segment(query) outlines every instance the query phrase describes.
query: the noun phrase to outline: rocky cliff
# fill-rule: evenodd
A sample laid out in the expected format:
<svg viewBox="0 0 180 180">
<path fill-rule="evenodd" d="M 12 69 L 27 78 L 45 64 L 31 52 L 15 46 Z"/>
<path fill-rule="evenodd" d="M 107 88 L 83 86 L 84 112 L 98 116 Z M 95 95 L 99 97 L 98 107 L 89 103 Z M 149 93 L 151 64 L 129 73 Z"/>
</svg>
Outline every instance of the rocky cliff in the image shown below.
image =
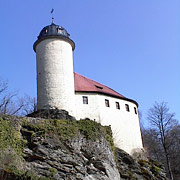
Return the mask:
<svg viewBox="0 0 180 180">
<path fill-rule="evenodd" d="M 21 180 L 49 180 L 51 179 L 58 180 L 128 180 L 146 179 L 148 180 L 166 180 L 166 178 L 163 167 L 156 162 L 139 159 L 136 160 L 123 151 L 114 147 L 113 142 L 111 128 L 104 125 L 104 127 L 97 123 L 88 119 L 76 121 L 70 117 L 69 120 L 65 119 L 44 119 L 40 118 L 7 116 L 0 116 L 0 179 L 10 180 L 14 179 Z M 48 117 L 52 118 L 51 113 L 48 113 Z"/>
</svg>

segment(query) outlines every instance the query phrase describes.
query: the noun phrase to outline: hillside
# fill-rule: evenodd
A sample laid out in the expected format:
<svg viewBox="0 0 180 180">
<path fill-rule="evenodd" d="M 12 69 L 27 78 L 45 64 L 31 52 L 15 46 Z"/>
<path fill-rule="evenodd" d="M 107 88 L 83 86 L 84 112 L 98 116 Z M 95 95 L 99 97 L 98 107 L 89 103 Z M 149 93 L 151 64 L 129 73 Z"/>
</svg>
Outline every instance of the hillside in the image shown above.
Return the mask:
<svg viewBox="0 0 180 180">
<path fill-rule="evenodd" d="M 14 179 L 21 180 L 48 180 L 52 179 L 57 180 L 118 180 L 166 180 L 164 169 L 160 164 L 151 160 L 147 160 L 138 158 L 136 160 L 123 151 L 114 147 L 111 129 L 109 126 L 103 126 L 93 121 L 87 119 L 77 121 L 72 118 L 65 112 L 58 113 L 53 114 L 52 112 L 35 113 L 33 117 L 0 116 L 0 179 L 10 180 Z M 58 117 L 66 117 L 66 119 L 55 119 Z M 44 119 L 36 117 L 41 115 Z"/>
</svg>

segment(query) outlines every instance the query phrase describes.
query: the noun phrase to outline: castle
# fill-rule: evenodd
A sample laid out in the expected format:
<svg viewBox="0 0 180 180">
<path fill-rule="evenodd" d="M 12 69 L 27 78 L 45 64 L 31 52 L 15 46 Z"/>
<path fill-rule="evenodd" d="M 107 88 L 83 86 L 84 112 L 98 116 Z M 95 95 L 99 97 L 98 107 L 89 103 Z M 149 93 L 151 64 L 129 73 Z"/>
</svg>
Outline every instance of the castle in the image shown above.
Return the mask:
<svg viewBox="0 0 180 180">
<path fill-rule="evenodd" d="M 110 125 L 112 129 L 114 141 L 115 145 L 120 148 L 131 154 L 137 149 L 143 148 L 138 113 L 138 106 L 137 102 L 131 99 L 127 98 L 110 88 L 97 82 L 87 78 L 77 73 L 74 73 L 73 66 L 73 52 L 75 48 L 75 43 L 70 38 L 70 36 L 66 30 L 61 26 L 57 25 L 52 22 L 52 24 L 47 26 L 42 29 L 33 47 L 34 51 L 36 52 L 37 68 L 37 106 L 38 110 L 45 109 L 50 109 L 54 108 L 63 109 L 67 111 L 78 120 L 87 118 L 99 122 L 103 125 Z"/>
</svg>

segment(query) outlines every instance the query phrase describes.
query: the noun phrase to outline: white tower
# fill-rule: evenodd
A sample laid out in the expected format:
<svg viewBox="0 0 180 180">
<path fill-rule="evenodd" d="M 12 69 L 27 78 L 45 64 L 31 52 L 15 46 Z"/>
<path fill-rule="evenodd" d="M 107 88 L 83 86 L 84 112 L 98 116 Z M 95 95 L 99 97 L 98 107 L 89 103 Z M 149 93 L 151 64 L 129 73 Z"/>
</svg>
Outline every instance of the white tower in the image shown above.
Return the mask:
<svg viewBox="0 0 180 180">
<path fill-rule="evenodd" d="M 73 51 L 75 48 L 75 43 L 68 37 L 70 36 L 64 28 L 60 26 L 56 25 L 52 21 L 52 24 L 43 28 L 38 37 L 38 38 L 34 44 L 33 48 L 36 53 L 37 69 L 37 106 L 38 110 L 43 109 L 55 109 L 53 108 L 63 109 L 69 112 L 69 114 L 74 116 L 75 109 L 74 101 L 75 97 L 74 84 L 73 58 Z"/>
</svg>

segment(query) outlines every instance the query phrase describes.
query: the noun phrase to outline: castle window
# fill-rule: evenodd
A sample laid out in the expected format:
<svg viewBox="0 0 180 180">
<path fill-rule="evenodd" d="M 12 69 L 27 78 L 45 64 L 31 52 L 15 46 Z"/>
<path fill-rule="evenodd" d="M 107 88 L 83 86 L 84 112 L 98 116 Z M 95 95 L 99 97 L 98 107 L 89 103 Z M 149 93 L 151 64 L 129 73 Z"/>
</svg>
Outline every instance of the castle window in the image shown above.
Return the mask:
<svg viewBox="0 0 180 180">
<path fill-rule="evenodd" d="M 129 111 L 129 105 L 127 104 L 125 104 L 125 108 L 127 112 L 128 111 L 129 113 L 130 109 Z"/>
<path fill-rule="evenodd" d="M 119 102 L 116 102 L 116 109 L 120 109 L 120 105 Z"/>
<path fill-rule="evenodd" d="M 88 97 L 86 96 L 81 97 L 83 98 L 83 104 L 88 104 Z"/>
<path fill-rule="evenodd" d="M 137 114 L 137 110 L 135 106 L 134 109 L 135 114 Z"/>
<path fill-rule="evenodd" d="M 106 107 L 110 107 L 109 100 L 105 99 L 105 105 Z"/>
</svg>

